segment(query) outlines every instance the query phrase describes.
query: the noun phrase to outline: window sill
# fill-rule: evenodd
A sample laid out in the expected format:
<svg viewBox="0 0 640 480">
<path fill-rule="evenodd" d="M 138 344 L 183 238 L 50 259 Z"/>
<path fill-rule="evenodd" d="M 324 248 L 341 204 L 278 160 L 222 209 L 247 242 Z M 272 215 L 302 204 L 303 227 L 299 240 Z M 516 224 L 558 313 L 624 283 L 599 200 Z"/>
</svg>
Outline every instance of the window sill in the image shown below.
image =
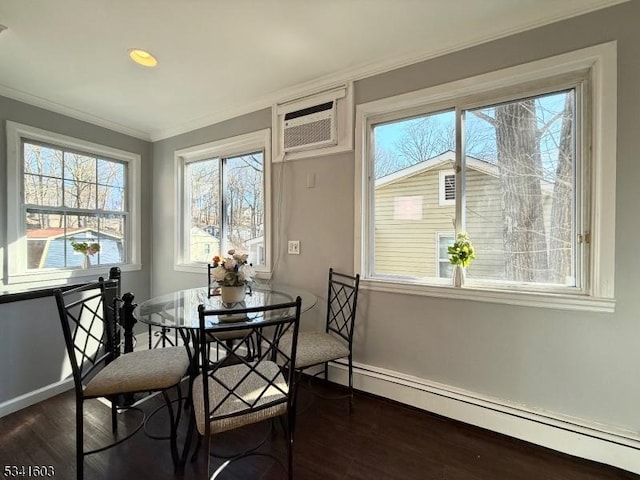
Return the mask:
<svg viewBox="0 0 640 480">
<path fill-rule="evenodd" d="M 113 265 L 96 266 L 85 269 L 36 271 L 10 275 L 3 289 L 6 293 L 23 290 L 26 288 L 31 288 L 37 284 L 38 288 L 44 288 L 69 283 L 75 283 L 78 281 L 97 280 L 99 277 L 108 278 L 110 269 L 115 266 L 119 267 L 121 272 L 138 271 L 142 269 L 142 264 L 123 264 L 119 265 Z"/>
<path fill-rule="evenodd" d="M 438 286 L 417 284 L 398 283 L 390 281 L 374 279 L 366 279 L 361 282 L 361 287 L 366 290 L 400 294 L 485 302 L 500 304 L 578 311 L 585 311 L 603 313 L 613 313 L 615 309 L 615 299 L 605 298 L 598 298 L 590 296 L 548 293 L 510 291 L 472 287 L 457 288 L 452 286 Z"/>
</svg>

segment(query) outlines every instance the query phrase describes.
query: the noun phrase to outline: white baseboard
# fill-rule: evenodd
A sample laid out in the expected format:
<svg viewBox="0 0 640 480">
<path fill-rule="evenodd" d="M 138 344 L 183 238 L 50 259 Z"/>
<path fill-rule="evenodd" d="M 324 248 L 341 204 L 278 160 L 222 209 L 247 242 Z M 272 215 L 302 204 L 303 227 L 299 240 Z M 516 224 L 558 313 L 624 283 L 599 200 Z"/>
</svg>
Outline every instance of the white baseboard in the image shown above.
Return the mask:
<svg viewBox="0 0 640 480">
<path fill-rule="evenodd" d="M 625 431 L 575 418 L 561 416 L 550 412 L 540 411 L 468 391 L 372 366 L 354 363 L 354 388 L 393 400 L 447 417 L 572 455 L 602 463 L 640 474 L 640 436 L 635 432 Z M 329 373 L 331 381 L 345 385 L 348 381 L 346 364 L 332 362 Z"/>
<path fill-rule="evenodd" d="M 73 378 L 69 378 L 46 386 L 36 390 L 9 400 L 0 404 L 0 418 L 27 407 L 52 397 L 68 390 L 74 388 Z"/>
</svg>

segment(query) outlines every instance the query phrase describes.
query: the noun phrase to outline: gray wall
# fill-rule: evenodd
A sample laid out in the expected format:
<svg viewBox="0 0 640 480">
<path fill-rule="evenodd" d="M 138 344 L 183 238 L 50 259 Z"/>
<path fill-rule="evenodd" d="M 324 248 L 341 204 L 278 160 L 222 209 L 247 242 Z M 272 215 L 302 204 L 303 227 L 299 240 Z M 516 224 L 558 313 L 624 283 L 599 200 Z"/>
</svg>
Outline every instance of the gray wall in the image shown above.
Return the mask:
<svg viewBox="0 0 640 480">
<path fill-rule="evenodd" d="M 50 298 L 41 300 L 0 305 L 0 405 L 4 402 L 61 380 L 61 362 L 65 354 L 61 329 L 54 302 Z M 7 165 L 6 120 L 9 120 L 88 141 L 136 153 L 141 155 L 142 185 L 141 199 L 142 211 L 142 270 L 123 273 L 123 291 L 133 291 L 137 298 L 148 298 L 150 289 L 149 283 L 151 254 L 150 247 L 150 213 L 151 207 L 150 173 L 151 167 L 151 143 L 0 96 L 0 197 L 0 271 L 2 275 L 0 291 L 5 291 L 7 277 L 6 258 L 7 233 L 6 188 Z M 108 268 L 94 274 L 108 276 Z"/>
<path fill-rule="evenodd" d="M 637 282 L 640 258 L 628 245 L 640 238 L 637 207 L 640 203 L 640 168 L 638 138 L 640 127 L 640 31 L 636 25 L 640 15 L 640 1 L 634 1 L 358 81 L 355 85 L 356 103 L 366 102 L 613 40 L 619 41 L 618 157 L 617 161 L 616 284 L 617 304 L 615 314 L 597 314 L 362 291 L 355 348 L 356 361 L 536 408 L 640 432 L 640 416 L 636 413 L 640 387 L 636 372 L 640 362 Z M 276 229 L 282 234 L 278 249 L 281 254 L 273 280 L 305 287 L 324 299 L 327 269 L 331 266 L 348 271 L 353 269 L 354 153 L 285 163 L 281 185 L 274 181 L 274 193 L 282 192 L 284 197 Z M 269 111 L 262 111 L 154 144 L 153 217 L 153 268 L 152 293 L 157 294 L 191 285 L 202 285 L 205 277 L 172 271 L 174 206 L 173 150 L 271 126 Z M 301 256 L 287 256 L 284 251 L 287 238 L 301 240 Z M 306 189 L 306 174 L 316 173 L 316 188 Z M 323 306 L 314 309 L 319 318 Z"/>
</svg>

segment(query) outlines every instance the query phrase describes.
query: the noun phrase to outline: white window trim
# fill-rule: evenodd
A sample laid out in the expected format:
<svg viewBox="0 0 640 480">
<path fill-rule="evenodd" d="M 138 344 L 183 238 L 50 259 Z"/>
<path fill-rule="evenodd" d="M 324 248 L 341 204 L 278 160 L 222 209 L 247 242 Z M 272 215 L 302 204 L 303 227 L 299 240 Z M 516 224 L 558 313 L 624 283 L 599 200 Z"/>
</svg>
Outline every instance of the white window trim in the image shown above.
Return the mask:
<svg viewBox="0 0 640 480">
<path fill-rule="evenodd" d="M 175 151 L 174 156 L 176 203 L 175 207 L 177 219 L 174 235 L 174 270 L 201 274 L 207 269 L 207 264 L 203 262 L 194 262 L 184 256 L 186 242 L 188 242 L 188 230 L 187 225 L 190 221 L 185 215 L 184 167 L 189 163 L 214 157 L 226 157 L 243 154 L 258 150 L 264 151 L 264 197 L 265 264 L 255 268 L 258 278 L 268 278 L 271 273 L 271 253 L 272 249 L 271 232 L 271 129 L 264 129 L 258 131 Z"/>
<path fill-rule="evenodd" d="M 610 42 L 580 50 L 413 92 L 358 105 L 356 109 L 356 139 L 354 204 L 354 268 L 363 274 L 362 288 L 380 291 L 461 299 L 517 305 L 602 312 L 613 312 L 615 308 L 614 285 L 615 263 L 615 194 L 616 165 L 617 97 L 617 42 Z M 368 120 L 372 117 L 453 99 L 578 71 L 586 69 L 591 71 L 591 133 L 592 138 L 591 229 L 589 291 L 581 294 L 562 294 L 466 287 L 458 288 L 426 285 L 404 279 L 400 282 L 378 276 L 374 278 L 367 270 L 373 261 L 368 258 L 367 237 L 366 232 L 371 231 L 372 213 L 364 199 L 371 196 L 368 167 L 369 163 L 366 154 L 372 141 L 368 131 Z"/>
<path fill-rule="evenodd" d="M 455 231 L 437 231 L 436 234 L 435 256 L 436 258 L 436 276 L 439 278 L 444 278 L 446 277 L 441 277 L 440 273 L 440 263 L 445 260 L 440 257 L 440 249 L 439 249 L 441 242 L 441 237 L 450 237 L 455 241 Z M 448 255 L 447 258 L 448 261 Z"/>
<path fill-rule="evenodd" d="M 439 171 L 439 206 L 446 206 L 455 205 L 456 201 L 456 197 L 454 193 L 454 199 L 450 200 L 446 199 L 446 191 L 445 180 L 446 176 L 450 176 L 453 175 L 457 185 L 457 179 L 455 176 L 455 171 L 452 169 L 448 169 Z"/>
<path fill-rule="evenodd" d="M 20 265 L 17 259 L 25 258 L 27 253 L 25 219 L 23 210 L 22 173 L 21 143 L 23 138 L 47 143 L 64 148 L 72 149 L 128 163 L 128 214 L 125 227 L 127 234 L 127 256 L 124 263 L 116 265 L 123 271 L 141 270 L 141 217 L 140 213 L 141 167 L 141 155 L 113 148 L 10 121 L 6 121 L 7 141 L 7 248 L 8 284 L 15 284 L 37 282 L 44 286 L 59 284 L 69 279 L 90 276 L 106 275 L 110 266 L 97 265 L 88 269 L 62 269 L 28 270 Z"/>
</svg>

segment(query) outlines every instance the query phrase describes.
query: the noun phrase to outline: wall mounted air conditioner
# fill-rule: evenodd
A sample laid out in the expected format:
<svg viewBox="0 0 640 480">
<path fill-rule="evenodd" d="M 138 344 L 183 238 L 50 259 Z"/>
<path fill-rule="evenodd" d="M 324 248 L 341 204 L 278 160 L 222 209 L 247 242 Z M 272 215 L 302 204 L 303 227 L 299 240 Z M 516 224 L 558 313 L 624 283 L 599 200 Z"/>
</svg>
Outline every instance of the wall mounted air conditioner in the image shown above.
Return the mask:
<svg viewBox="0 0 640 480">
<path fill-rule="evenodd" d="M 283 152 L 293 152 L 334 145 L 337 145 L 336 118 L 336 101 L 331 101 L 284 114 L 283 141 Z"/>
<path fill-rule="evenodd" d="M 352 81 L 327 88 L 274 105 L 272 112 L 273 118 L 273 151 L 272 161 L 279 162 L 327 155 L 353 150 L 353 86 Z"/>
</svg>

